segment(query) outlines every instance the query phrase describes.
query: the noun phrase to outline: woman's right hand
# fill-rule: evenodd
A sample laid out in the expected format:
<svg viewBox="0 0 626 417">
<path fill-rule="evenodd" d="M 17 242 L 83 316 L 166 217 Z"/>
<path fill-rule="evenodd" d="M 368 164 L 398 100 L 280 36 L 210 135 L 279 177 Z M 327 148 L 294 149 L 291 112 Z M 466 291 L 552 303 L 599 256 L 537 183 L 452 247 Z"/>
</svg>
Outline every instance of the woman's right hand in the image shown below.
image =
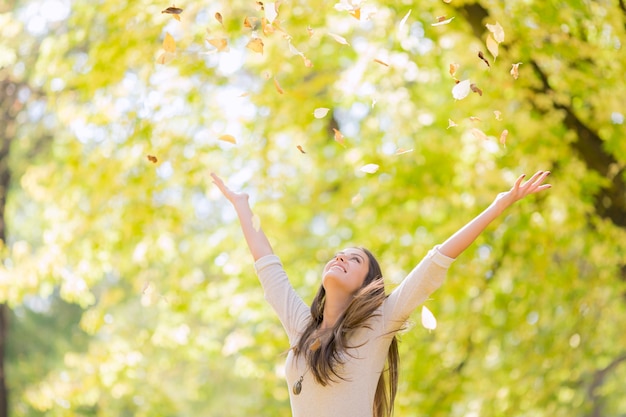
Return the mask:
<svg viewBox="0 0 626 417">
<path fill-rule="evenodd" d="M 236 206 L 238 204 L 243 203 L 248 204 L 248 200 L 249 196 L 247 193 L 238 193 L 231 190 L 224 182 L 221 178 L 214 173 L 210 174 L 213 179 L 213 183 L 216 184 L 219 189 L 222 193 L 232 204 Z"/>
</svg>

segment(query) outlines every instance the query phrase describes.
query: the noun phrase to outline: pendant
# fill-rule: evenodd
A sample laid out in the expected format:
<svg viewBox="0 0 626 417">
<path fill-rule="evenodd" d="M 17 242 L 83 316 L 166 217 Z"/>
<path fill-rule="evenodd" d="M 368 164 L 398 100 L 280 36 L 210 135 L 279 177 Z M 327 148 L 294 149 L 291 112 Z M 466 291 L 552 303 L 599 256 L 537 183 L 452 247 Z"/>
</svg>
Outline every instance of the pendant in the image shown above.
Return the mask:
<svg viewBox="0 0 626 417">
<path fill-rule="evenodd" d="M 302 375 L 299 380 L 294 383 L 293 388 L 292 390 L 295 395 L 299 395 L 301 393 L 302 387 L 303 375 Z"/>
</svg>

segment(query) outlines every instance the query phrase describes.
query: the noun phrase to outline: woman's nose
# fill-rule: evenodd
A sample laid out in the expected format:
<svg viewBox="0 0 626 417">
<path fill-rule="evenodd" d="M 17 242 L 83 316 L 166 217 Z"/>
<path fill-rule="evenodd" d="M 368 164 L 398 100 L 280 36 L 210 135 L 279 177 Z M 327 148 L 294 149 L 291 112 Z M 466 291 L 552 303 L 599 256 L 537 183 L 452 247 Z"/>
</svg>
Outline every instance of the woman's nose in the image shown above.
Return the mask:
<svg viewBox="0 0 626 417">
<path fill-rule="evenodd" d="M 343 262 L 344 262 L 344 257 L 341 255 L 337 255 L 335 258 L 335 259 L 340 261 Z"/>
</svg>

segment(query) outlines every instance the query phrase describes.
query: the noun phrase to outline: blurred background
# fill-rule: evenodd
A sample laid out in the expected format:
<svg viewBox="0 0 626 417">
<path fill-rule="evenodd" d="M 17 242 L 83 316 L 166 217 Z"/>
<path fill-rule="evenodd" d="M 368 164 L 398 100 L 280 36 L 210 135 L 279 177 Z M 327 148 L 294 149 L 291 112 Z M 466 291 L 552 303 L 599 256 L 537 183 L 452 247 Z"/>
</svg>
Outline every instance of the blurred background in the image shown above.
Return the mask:
<svg viewBox="0 0 626 417">
<path fill-rule="evenodd" d="M 551 191 L 522 200 L 497 221 L 451 267 L 446 284 L 425 303 L 439 321 L 432 333 L 417 324 L 400 336 L 401 366 L 396 416 L 626 416 L 626 143 L 625 139 L 626 5 L 623 0 L 556 0 L 302 1 L 206 0 L 172 4 L 152 1 L 4 0 L 0 5 L 0 383 L 0 417 L 71 416 L 290 416 L 283 366 L 289 341 L 263 296 L 233 210 L 209 179 L 209 172 L 219 173 L 232 188 L 249 192 L 254 210 L 302 298 L 309 303 L 319 285 L 321 267 L 332 253 L 348 245 L 363 245 L 377 254 L 391 290 L 427 252 L 476 215 L 521 174 L 551 169 Z"/>
</svg>

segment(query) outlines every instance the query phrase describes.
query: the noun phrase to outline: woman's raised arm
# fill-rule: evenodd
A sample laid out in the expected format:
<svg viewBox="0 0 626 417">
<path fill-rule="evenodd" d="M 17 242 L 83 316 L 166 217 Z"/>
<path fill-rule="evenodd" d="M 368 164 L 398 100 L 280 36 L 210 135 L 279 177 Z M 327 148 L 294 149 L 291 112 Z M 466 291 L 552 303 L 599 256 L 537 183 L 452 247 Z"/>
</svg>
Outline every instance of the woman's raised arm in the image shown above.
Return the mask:
<svg viewBox="0 0 626 417">
<path fill-rule="evenodd" d="M 213 173 L 210 174 L 214 182 L 223 194 L 231 203 L 235 209 L 239 219 L 242 230 L 250 251 L 255 261 L 267 255 L 273 254 L 272 247 L 263 231 L 260 227 L 256 228 L 253 219 L 254 215 L 249 205 L 249 196 L 245 193 L 237 193 L 228 188 L 220 177 Z"/>
<path fill-rule="evenodd" d="M 475 240 L 491 222 L 497 218 L 504 210 L 516 202 L 529 195 L 542 191 L 551 187 L 551 184 L 542 184 L 550 172 L 548 171 L 538 171 L 527 181 L 522 183 L 526 175 L 521 175 L 509 191 L 498 194 L 494 202 L 481 213 L 450 237 L 439 247 L 439 251 L 448 257 L 455 258 L 471 245 Z"/>
</svg>

